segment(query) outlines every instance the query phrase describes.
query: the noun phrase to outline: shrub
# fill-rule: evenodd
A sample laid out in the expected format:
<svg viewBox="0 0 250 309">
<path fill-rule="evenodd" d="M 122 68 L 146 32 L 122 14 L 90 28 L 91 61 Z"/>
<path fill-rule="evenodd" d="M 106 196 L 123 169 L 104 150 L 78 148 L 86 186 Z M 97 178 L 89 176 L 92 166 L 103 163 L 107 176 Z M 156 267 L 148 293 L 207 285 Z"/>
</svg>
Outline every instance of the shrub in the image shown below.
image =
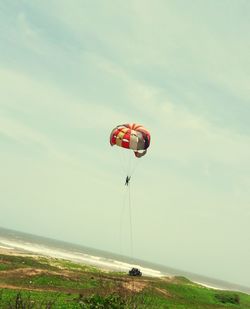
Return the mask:
<svg viewBox="0 0 250 309">
<path fill-rule="evenodd" d="M 215 296 L 218 301 L 225 304 L 225 303 L 236 304 L 236 305 L 240 304 L 240 299 L 239 295 L 235 294 L 231 294 L 219 293 L 221 294 L 216 294 Z"/>
<path fill-rule="evenodd" d="M 81 299 L 79 302 L 79 304 L 83 307 L 81 308 L 87 309 L 101 308 L 120 309 L 125 308 L 125 302 L 120 296 L 115 294 L 112 294 L 107 296 L 93 295 L 87 298 Z"/>
</svg>

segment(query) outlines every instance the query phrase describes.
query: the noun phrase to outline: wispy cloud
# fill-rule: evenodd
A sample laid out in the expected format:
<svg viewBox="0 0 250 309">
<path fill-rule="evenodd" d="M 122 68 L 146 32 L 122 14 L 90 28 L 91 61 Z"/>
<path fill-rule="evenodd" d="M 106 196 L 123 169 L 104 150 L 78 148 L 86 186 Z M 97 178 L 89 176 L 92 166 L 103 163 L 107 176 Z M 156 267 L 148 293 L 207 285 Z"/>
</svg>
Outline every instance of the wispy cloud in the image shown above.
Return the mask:
<svg viewBox="0 0 250 309">
<path fill-rule="evenodd" d="M 250 146 L 250 138 L 248 134 L 240 134 L 232 127 L 224 127 L 220 124 L 216 125 L 217 124 L 195 111 L 189 111 L 188 108 L 178 102 L 174 102 L 171 98 L 167 97 L 166 93 L 162 88 L 147 84 L 142 80 L 137 80 L 121 67 L 104 59 L 100 59 L 96 58 L 96 64 L 102 67 L 107 73 L 112 75 L 123 82 L 128 98 L 128 103 L 136 116 L 143 118 L 147 117 L 150 121 L 153 130 L 156 134 L 153 138 L 153 143 L 157 141 L 155 146 L 158 150 L 158 154 L 162 154 L 165 158 L 169 156 L 173 159 L 182 160 L 213 160 L 218 161 L 224 164 L 241 164 L 242 162 L 249 163 Z M 161 149 L 168 149 L 164 155 Z M 185 157 L 182 155 L 185 151 Z"/>
<path fill-rule="evenodd" d="M 0 133 L 6 137 L 20 144 L 24 144 L 31 148 L 36 149 L 44 153 L 61 160 L 75 168 L 85 168 L 84 157 L 90 157 L 94 158 L 101 163 L 102 155 L 100 150 L 104 145 L 108 148 L 108 139 L 111 128 L 119 123 L 125 122 L 128 117 L 124 114 L 117 112 L 113 109 L 104 106 L 100 106 L 100 102 L 87 102 L 64 91 L 59 87 L 43 80 L 38 77 L 30 76 L 23 72 L 11 70 L 2 70 L 0 72 L 0 83 L 4 84 L 5 86 L 1 94 L 0 113 Z"/>
</svg>

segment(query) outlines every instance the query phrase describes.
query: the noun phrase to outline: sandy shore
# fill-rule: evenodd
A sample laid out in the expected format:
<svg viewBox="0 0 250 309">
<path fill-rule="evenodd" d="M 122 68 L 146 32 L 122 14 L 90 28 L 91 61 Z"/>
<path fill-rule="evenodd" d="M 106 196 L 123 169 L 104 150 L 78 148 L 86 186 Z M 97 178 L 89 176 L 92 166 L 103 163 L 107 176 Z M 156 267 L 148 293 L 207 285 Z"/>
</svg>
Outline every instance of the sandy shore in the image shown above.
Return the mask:
<svg viewBox="0 0 250 309">
<path fill-rule="evenodd" d="M 0 254 L 14 255 L 23 256 L 42 256 L 62 259 L 69 260 L 76 263 L 89 265 L 94 266 L 100 269 L 106 271 L 110 271 L 127 272 L 133 267 L 141 268 L 140 269 L 145 276 L 156 277 L 162 277 L 166 276 L 166 275 L 157 270 L 152 269 L 138 265 L 133 265 L 129 263 L 123 262 L 117 260 L 100 257 L 82 253 L 79 253 L 62 250 L 49 248 L 40 246 L 36 247 L 35 245 L 30 246 L 26 246 L 22 244 L 15 243 L 12 247 L 10 242 L 6 242 L 0 244 Z"/>
<path fill-rule="evenodd" d="M 14 248 L 10 248 L 3 246 L 0 245 L 0 254 L 9 255 L 27 256 L 36 256 L 36 254 L 27 252 L 23 251 L 25 250 L 21 250 Z"/>
</svg>

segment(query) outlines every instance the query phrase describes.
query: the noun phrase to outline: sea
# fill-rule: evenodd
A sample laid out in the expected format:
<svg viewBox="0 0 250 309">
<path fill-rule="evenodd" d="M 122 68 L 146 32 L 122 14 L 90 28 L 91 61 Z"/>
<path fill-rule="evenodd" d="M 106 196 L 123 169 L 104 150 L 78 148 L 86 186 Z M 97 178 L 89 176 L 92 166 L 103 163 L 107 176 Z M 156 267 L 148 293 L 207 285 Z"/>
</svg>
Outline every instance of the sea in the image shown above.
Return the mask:
<svg viewBox="0 0 250 309">
<path fill-rule="evenodd" d="M 194 282 L 206 287 L 223 290 L 239 291 L 245 293 L 250 294 L 250 287 L 247 287 L 204 276 L 181 270 L 137 259 L 132 259 L 129 257 L 116 254 L 83 246 L 48 238 L 25 233 L 0 227 L 0 249 L 16 252 L 24 254 L 31 254 L 69 260 L 78 263 L 91 265 L 105 270 L 109 270 L 121 272 L 128 272 L 133 267 L 139 268 L 143 275 L 154 277 L 162 277 L 183 276 Z"/>
</svg>

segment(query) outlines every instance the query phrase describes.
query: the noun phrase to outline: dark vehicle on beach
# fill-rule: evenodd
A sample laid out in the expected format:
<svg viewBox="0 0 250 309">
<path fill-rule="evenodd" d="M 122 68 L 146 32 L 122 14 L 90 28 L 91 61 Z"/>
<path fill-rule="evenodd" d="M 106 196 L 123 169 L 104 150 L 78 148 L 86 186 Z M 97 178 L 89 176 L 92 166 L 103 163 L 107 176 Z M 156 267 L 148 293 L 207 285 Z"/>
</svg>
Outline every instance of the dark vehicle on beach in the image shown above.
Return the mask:
<svg viewBox="0 0 250 309">
<path fill-rule="evenodd" d="M 142 276 L 142 272 L 138 269 L 136 268 L 132 268 L 129 272 L 128 274 L 131 276 Z"/>
</svg>

